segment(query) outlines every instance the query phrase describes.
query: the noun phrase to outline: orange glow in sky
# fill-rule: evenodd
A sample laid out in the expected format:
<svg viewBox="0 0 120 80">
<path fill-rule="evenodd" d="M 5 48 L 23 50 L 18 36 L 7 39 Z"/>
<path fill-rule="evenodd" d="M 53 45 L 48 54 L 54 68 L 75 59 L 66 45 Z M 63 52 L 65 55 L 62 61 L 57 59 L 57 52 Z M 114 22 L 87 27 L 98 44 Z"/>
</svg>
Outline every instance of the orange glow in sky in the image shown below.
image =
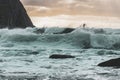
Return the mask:
<svg viewBox="0 0 120 80">
<path fill-rule="evenodd" d="M 85 23 L 89 25 L 87 26 L 96 27 L 112 27 L 118 28 L 120 25 L 120 19 L 119 21 L 120 13 L 120 4 L 119 6 L 120 0 L 21 0 L 21 1 L 24 5 L 29 15 L 30 15 L 33 22 L 37 27 L 50 26 L 61 26 L 78 27 L 83 23 Z"/>
<path fill-rule="evenodd" d="M 25 6 L 28 12 L 31 16 L 48 16 L 63 15 L 94 15 L 92 16 L 96 15 L 99 16 L 97 15 L 104 16 L 120 16 L 120 4 L 119 6 L 120 0 L 21 0 Z"/>
</svg>

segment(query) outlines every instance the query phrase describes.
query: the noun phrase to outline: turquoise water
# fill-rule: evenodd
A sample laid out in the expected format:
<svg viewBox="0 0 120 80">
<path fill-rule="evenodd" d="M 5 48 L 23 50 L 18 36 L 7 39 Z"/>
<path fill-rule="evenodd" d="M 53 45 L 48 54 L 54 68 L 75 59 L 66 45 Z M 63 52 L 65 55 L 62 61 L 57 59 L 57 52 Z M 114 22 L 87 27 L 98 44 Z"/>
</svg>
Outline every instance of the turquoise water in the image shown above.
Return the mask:
<svg viewBox="0 0 120 80">
<path fill-rule="evenodd" d="M 104 29 L 84 28 L 76 28 L 73 32 L 65 34 L 53 34 L 57 32 L 61 32 L 65 29 L 63 28 L 46 28 L 44 33 L 41 34 L 37 34 L 33 32 L 37 29 L 33 28 L 29 28 L 25 29 L 12 29 L 14 30 L 2 29 L 0 31 L 0 80 L 5 80 L 9 79 L 14 80 L 119 80 L 119 76 L 120 72 L 119 69 L 103 67 L 98 67 L 97 64 L 104 61 L 114 58 L 118 58 L 120 54 L 120 42 L 119 44 L 120 36 L 120 30 L 118 29 Z M 49 56 L 53 54 L 69 54 L 77 57 L 73 59 L 63 59 L 65 60 L 57 59 L 49 59 Z"/>
</svg>

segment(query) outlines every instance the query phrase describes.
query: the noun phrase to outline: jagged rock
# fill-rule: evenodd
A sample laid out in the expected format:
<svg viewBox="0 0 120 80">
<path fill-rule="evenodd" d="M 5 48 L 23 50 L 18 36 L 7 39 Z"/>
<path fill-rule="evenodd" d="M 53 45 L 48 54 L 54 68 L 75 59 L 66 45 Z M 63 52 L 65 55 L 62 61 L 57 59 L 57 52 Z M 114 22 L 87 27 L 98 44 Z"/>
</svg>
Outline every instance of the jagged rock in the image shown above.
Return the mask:
<svg viewBox="0 0 120 80">
<path fill-rule="evenodd" d="M 0 28 L 10 28 L 8 29 L 17 28 L 23 28 L 30 27 L 34 27 L 34 26 L 31 21 L 28 15 L 27 14 L 27 13 L 21 2 L 18 0 L 0 0 Z"/>
<path fill-rule="evenodd" d="M 120 67 L 120 58 L 115 58 L 117 59 L 112 59 L 101 63 L 99 64 L 98 65 L 98 66 L 105 67 Z"/>
<path fill-rule="evenodd" d="M 75 58 L 75 56 L 69 55 L 56 54 L 51 55 L 49 58 L 54 59 L 62 59 L 71 58 Z"/>
<path fill-rule="evenodd" d="M 61 32 L 57 33 L 53 33 L 56 34 L 61 34 L 70 33 L 76 29 L 72 28 L 65 28 L 65 30 Z"/>
</svg>

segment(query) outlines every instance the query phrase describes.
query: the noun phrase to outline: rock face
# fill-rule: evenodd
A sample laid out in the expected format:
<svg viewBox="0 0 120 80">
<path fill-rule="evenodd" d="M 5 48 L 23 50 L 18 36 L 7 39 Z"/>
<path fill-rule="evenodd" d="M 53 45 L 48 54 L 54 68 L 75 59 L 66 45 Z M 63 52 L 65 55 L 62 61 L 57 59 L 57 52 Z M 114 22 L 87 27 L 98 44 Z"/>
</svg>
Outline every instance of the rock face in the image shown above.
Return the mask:
<svg viewBox="0 0 120 80">
<path fill-rule="evenodd" d="M 8 29 L 17 28 L 23 28 L 30 27 L 34 27 L 34 26 L 31 21 L 28 15 L 27 14 L 27 13 L 21 2 L 18 0 L 0 0 L 0 28 L 10 28 Z"/>
<path fill-rule="evenodd" d="M 105 67 L 120 67 L 120 58 L 115 58 L 117 59 L 112 59 L 101 63 L 99 64 L 98 65 L 98 66 Z"/>
<path fill-rule="evenodd" d="M 75 58 L 75 56 L 67 55 L 58 54 L 54 54 L 52 55 L 48 58 L 55 59 L 62 59 L 71 58 Z"/>
</svg>

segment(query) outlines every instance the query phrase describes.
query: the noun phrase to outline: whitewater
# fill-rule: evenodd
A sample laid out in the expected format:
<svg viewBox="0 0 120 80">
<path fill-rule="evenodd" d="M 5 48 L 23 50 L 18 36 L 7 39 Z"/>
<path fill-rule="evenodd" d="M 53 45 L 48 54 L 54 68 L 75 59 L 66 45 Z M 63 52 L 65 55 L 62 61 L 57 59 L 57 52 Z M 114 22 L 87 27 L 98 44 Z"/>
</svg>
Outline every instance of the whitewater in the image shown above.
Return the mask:
<svg viewBox="0 0 120 80">
<path fill-rule="evenodd" d="M 71 33 L 55 34 L 61 32 L 66 29 L 65 28 L 53 27 L 49 28 L 45 28 L 45 31 L 42 33 L 36 33 L 36 28 L 16 29 L 8 30 L 10 29 L 0 29 L 0 80 L 119 80 L 120 78 L 120 69 L 103 67 L 96 66 L 100 63 L 107 60 L 115 58 L 119 58 L 120 52 L 120 29 L 115 29 L 107 28 L 101 29 L 103 28 L 83 28 L 81 27 L 75 28 Z M 63 54 L 72 55 L 76 57 L 77 58 L 69 59 L 49 59 L 49 56 L 53 54 Z"/>
</svg>

